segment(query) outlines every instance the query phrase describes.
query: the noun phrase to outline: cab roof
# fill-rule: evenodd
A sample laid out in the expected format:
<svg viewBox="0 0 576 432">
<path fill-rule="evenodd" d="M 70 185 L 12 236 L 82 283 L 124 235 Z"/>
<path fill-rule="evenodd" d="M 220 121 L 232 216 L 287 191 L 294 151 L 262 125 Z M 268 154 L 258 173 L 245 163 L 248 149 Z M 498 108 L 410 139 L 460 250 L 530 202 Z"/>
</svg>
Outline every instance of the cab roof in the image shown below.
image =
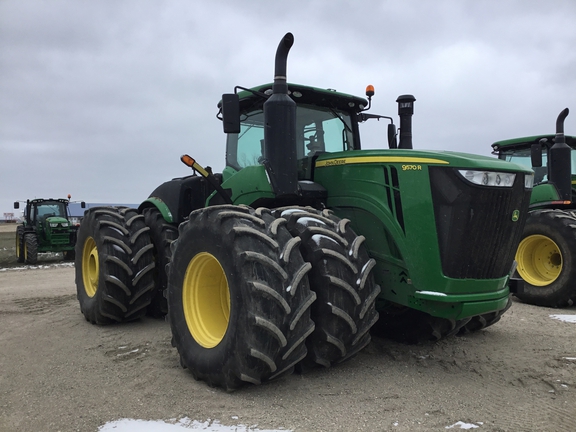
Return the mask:
<svg viewBox="0 0 576 432">
<path fill-rule="evenodd" d="M 360 112 L 368 105 L 368 101 L 360 97 L 343 93 L 330 89 L 324 89 L 297 84 L 292 83 L 288 83 L 289 96 L 298 104 L 303 104 L 324 106 L 344 111 Z M 261 96 L 252 92 L 258 92 L 268 95 L 272 94 L 272 83 L 266 84 L 251 88 L 249 92 L 245 90 L 238 93 L 240 100 L 240 110 L 244 112 L 261 107 L 266 100 Z M 220 107 L 221 101 L 218 105 Z"/>
<path fill-rule="evenodd" d="M 554 143 L 555 136 L 553 133 L 548 135 L 540 135 L 516 138 L 512 139 L 498 141 L 492 144 L 493 151 L 497 151 L 509 149 L 511 150 L 516 149 L 527 148 L 543 139 L 547 139 L 549 143 Z M 566 135 L 565 138 L 567 144 L 571 147 L 576 148 L 576 137 Z"/>
</svg>

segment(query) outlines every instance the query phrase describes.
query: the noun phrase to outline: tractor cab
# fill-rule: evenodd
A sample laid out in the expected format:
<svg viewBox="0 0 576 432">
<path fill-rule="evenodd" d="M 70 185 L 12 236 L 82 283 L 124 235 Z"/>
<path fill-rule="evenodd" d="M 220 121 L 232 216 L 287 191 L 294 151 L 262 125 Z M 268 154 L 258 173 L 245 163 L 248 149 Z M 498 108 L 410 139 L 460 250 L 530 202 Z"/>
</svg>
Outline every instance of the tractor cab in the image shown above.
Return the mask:
<svg viewBox="0 0 576 432">
<path fill-rule="evenodd" d="M 67 208 L 65 203 L 58 200 L 33 200 L 30 204 L 30 223 L 35 226 L 38 221 L 42 226 L 46 222 L 64 224 L 63 226 L 67 227 L 68 221 Z M 67 219 L 64 221 L 61 219 Z"/>
<path fill-rule="evenodd" d="M 36 199 L 28 201 L 24 212 L 25 224 L 31 228 L 36 230 L 37 234 L 47 241 L 52 233 L 57 233 L 64 234 L 67 243 L 68 241 L 70 223 L 67 212 L 68 201 L 64 199 Z"/>
<path fill-rule="evenodd" d="M 561 199 L 551 175 L 549 160 L 550 150 L 556 141 L 556 135 L 539 135 L 498 141 L 492 144 L 493 152 L 500 159 L 526 166 L 534 171 L 534 187 L 531 199 L 531 208 L 538 207 L 547 207 L 554 208 L 561 207 L 571 208 L 574 199 L 565 200 Z M 576 136 L 564 136 L 565 144 L 570 147 L 569 155 L 570 163 L 570 183 L 572 187 L 576 184 Z M 564 176 L 566 173 L 559 173 L 557 169 L 553 174 Z"/>
<path fill-rule="evenodd" d="M 289 95 L 296 104 L 296 157 L 298 161 L 298 176 L 300 180 L 311 180 L 310 166 L 314 157 L 322 153 L 355 150 L 360 150 L 360 139 L 358 131 L 358 114 L 369 104 L 365 99 L 331 90 L 326 90 L 295 84 L 289 84 Z M 227 133 L 226 156 L 226 167 L 224 179 L 229 178 L 233 173 L 249 166 L 261 165 L 266 155 L 264 140 L 265 126 L 263 105 L 268 95 L 272 94 L 272 84 L 268 84 L 238 93 L 240 114 L 240 133 Z"/>
</svg>

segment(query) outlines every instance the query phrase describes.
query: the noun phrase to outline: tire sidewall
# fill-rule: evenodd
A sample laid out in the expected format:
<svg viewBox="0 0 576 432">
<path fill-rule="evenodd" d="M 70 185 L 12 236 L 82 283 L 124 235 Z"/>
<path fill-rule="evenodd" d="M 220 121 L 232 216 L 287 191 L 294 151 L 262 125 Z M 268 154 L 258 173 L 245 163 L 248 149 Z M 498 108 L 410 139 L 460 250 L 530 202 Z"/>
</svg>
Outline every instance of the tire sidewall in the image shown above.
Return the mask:
<svg viewBox="0 0 576 432">
<path fill-rule="evenodd" d="M 24 233 L 24 240 L 25 248 L 24 259 L 26 264 L 34 265 L 37 263 L 38 255 L 38 240 L 37 236 L 35 232 Z"/>
<path fill-rule="evenodd" d="M 240 279 L 240 272 L 236 268 L 231 252 L 232 246 L 227 239 L 234 237 L 231 233 L 221 233 L 211 228 L 209 233 L 204 232 L 193 225 L 190 230 L 181 235 L 177 241 L 189 246 L 185 248 L 177 248 L 170 265 L 167 296 L 170 323 L 173 330 L 174 337 L 181 338 L 177 346 L 186 347 L 181 354 L 185 363 L 194 366 L 199 373 L 209 375 L 214 371 L 219 371 L 228 365 L 221 363 L 222 359 L 227 359 L 226 363 L 234 362 L 239 352 L 236 347 L 239 340 L 246 340 L 247 336 L 240 331 L 248 327 L 247 323 L 248 319 L 244 305 L 241 290 L 245 290 L 246 282 Z M 185 272 L 190 262 L 200 252 L 208 252 L 217 259 L 225 273 L 230 291 L 230 311 L 228 327 L 224 336 L 218 345 L 212 348 L 206 348 L 197 343 L 188 328 L 183 308 L 182 292 Z"/>
<path fill-rule="evenodd" d="M 84 283 L 83 274 L 83 251 L 85 243 L 90 237 L 95 241 L 98 254 L 99 267 L 103 265 L 102 258 L 102 254 L 104 246 L 102 239 L 98 232 L 93 232 L 92 228 L 96 226 L 97 222 L 95 221 L 94 213 L 89 211 L 86 214 L 78 230 L 75 248 L 75 261 L 76 275 L 77 297 L 79 301 L 81 309 L 87 320 L 92 322 L 96 322 L 99 302 L 105 288 L 105 284 L 100 274 L 98 278 L 98 286 L 95 294 L 92 298 L 87 294 Z"/>
</svg>

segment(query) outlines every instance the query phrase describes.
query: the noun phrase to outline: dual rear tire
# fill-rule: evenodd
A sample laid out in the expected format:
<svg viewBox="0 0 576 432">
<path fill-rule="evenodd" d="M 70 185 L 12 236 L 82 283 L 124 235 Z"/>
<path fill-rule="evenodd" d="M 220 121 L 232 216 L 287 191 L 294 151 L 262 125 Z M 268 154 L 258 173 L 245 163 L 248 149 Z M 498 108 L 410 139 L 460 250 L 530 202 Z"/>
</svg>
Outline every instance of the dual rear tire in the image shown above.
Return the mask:
<svg viewBox="0 0 576 432">
<path fill-rule="evenodd" d="M 88 322 L 101 325 L 134 320 L 144 316 L 153 296 L 155 286 L 153 276 L 154 263 L 153 248 L 149 234 L 149 229 L 144 222 L 144 217 L 133 208 L 99 207 L 87 211 L 78 231 L 75 253 L 75 260 L 77 295 L 81 310 Z"/>
</svg>

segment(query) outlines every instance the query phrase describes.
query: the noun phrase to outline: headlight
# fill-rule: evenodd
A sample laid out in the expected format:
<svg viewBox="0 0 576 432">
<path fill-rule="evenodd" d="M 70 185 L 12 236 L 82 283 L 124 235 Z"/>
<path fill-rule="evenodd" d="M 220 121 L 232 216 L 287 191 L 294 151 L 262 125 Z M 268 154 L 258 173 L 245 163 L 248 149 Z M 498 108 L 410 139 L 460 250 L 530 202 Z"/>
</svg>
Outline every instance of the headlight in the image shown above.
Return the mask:
<svg viewBox="0 0 576 432">
<path fill-rule="evenodd" d="M 69 225 L 69 223 L 67 222 L 63 222 L 61 223 L 49 223 L 50 227 L 55 228 L 59 226 L 60 225 L 62 227 L 68 227 Z"/>
<path fill-rule="evenodd" d="M 471 170 L 457 170 L 464 178 L 472 183 L 483 186 L 508 187 L 512 187 L 515 180 L 516 175 L 515 173 Z"/>
<path fill-rule="evenodd" d="M 526 174 L 525 177 L 525 188 L 530 189 L 534 188 L 533 187 L 534 181 L 534 174 Z"/>
</svg>

